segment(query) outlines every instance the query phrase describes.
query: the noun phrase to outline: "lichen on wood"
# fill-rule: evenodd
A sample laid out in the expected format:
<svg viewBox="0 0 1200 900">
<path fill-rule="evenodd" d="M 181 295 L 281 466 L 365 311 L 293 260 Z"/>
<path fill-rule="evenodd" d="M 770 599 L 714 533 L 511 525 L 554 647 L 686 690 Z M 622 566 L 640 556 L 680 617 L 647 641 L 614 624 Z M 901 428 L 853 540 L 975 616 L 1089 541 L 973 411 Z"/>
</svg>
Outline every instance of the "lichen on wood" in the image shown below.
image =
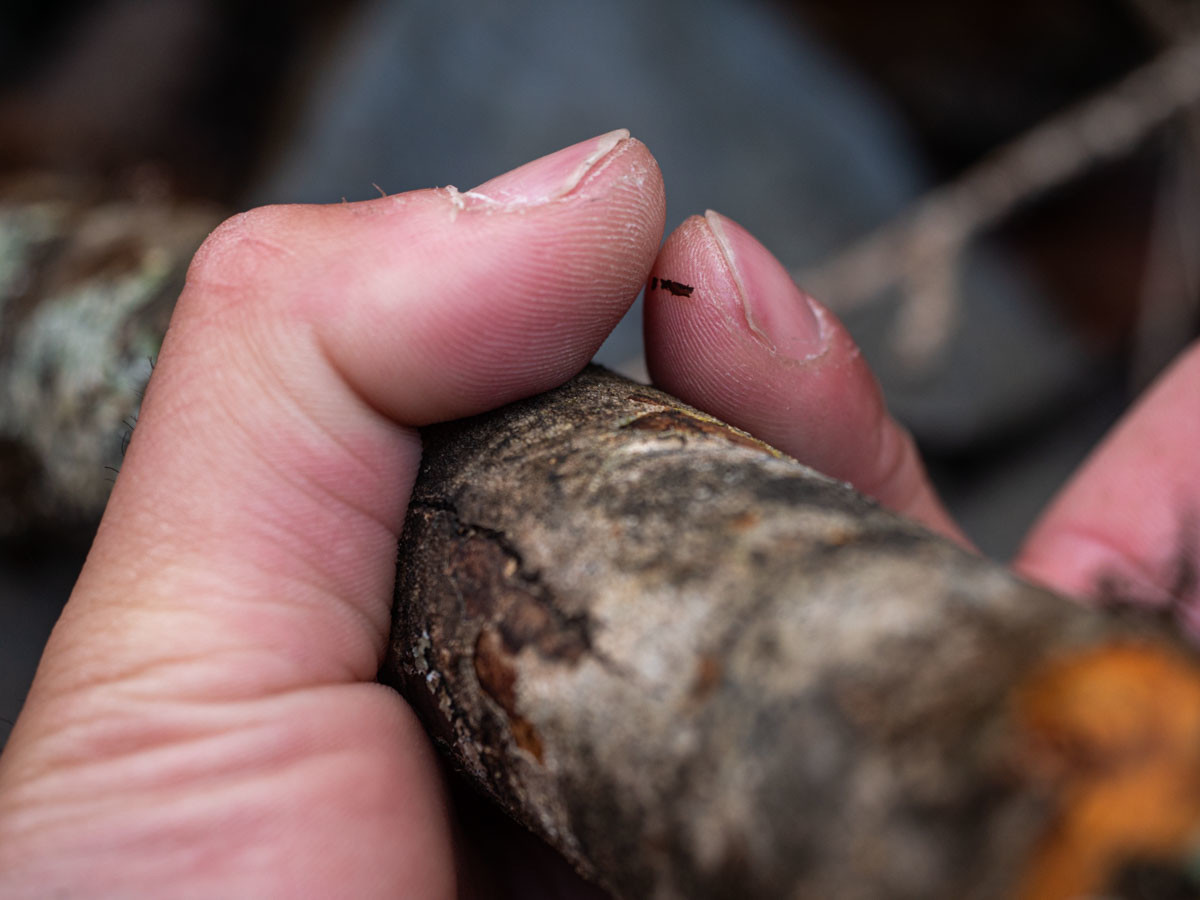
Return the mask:
<svg viewBox="0 0 1200 900">
<path fill-rule="evenodd" d="M 97 522 L 106 501 L 146 383 L 192 254 L 222 216 L 216 207 L 162 196 L 139 198 L 90 179 L 30 173 L 0 183 L 0 536 L 39 528 L 54 529 Z"/>
<path fill-rule="evenodd" d="M 1096 854 L 1079 856 L 1061 837 L 1080 820 L 1078 756 L 1064 762 L 1052 736 L 1066 734 L 1084 759 L 1098 734 L 1079 728 L 1065 684 L 1111 683 L 1111 658 L 1132 653 L 1190 697 L 1197 666 L 1187 651 L 1149 624 L 1085 610 L 1023 582 L 739 432 L 659 392 L 592 368 L 561 389 L 487 415 L 424 430 L 425 454 L 402 538 L 393 635 L 382 677 L 401 689 L 456 769 L 595 881 L 622 897 L 1046 898 L 1111 887 L 1138 863 L 1176 862 L 1199 833 L 1195 803 L 1164 799 L 1133 832 L 1159 834 L 1150 844 L 1111 827 Z M 1200 761 L 1181 749 L 1169 763 L 1182 792 Z M 1060 667 L 1081 659 L 1077 682 L 1064 682 Z"/>
</svg>

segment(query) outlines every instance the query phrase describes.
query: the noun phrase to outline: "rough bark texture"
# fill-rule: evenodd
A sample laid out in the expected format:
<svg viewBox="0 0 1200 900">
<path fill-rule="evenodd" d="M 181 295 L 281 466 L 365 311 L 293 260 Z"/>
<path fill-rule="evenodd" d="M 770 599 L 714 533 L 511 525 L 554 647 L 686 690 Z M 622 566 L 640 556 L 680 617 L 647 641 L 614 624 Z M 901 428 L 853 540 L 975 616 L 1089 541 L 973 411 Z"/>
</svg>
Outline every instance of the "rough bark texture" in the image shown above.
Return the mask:
<svg viewBox="0 0 1200 900">
<path fill-rule="evenodd" d="M 0 179 L 0 537 L 36 529 L 58 529 L 95 522 L 103 510 L 157 352 L 192 254 L 222 216 L 215 206 L 180 201 L 155 193 L 143 196 L 89 179 L 31 173 Z"/>
<path fill-rule="evenodd" d="M 761 897 L 920 898 L 1064 897 L 1102 889 L 1112 894 L 1146 866 L 1187 880 L 1178 863 L 1200 820 L 1195 798 L 1200 729 L 1191 725 L 1200 683 L 1188 654 L 1141 625 L 1083 610 L 1021 582 L 747 436 L 648 388 L 592 368 L 564 388 L 484 416 L 431 429 L 402 541 L 394 630 L 383 678 L 399 686 L 458 770 L 592 878 L 623 898 Z M 1112 785 L 1166 753 L 1176 767 L 1152 768 L 1165 789 L 1154 810 L 1131 813 Z M 1129 716 L 1137 688 L 1166 683 L 1189 714 Z M 1112 805 L 1113 827 L 1096 829 L 1087 809 Z"/>
</svg>

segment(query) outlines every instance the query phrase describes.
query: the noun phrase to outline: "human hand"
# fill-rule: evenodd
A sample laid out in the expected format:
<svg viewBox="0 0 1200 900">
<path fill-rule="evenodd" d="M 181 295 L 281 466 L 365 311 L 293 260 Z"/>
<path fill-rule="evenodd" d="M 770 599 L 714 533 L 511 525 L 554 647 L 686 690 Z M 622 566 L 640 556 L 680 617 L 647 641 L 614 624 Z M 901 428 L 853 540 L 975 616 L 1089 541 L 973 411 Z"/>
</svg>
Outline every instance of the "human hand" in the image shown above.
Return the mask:
<svg viewBox="0 0 1200 900">
<path fill-rule="evenodd" d="M 564 381 L 586 361 L 649 275 L 694 286 L 690 298 L 656 287 L 647 296 L 647 356 L 658 384 L 954 537 L 959 535 L 931 492 L 910 441 L 886 414 L 873 379 L 840 324 L 797 292 L 784 271 L 744 230 L 717 215 L 691 219 L 671 236 L 651 270 L 663 219 L 662 181 L 645 147 L 614 133 L 479 188 L 494 201 L 430 190 L 356 205 L 262 209 L 224 225 L 197 256 L 105 519 L 0 766 L 0 882 L 31 895 L 63 890 L 126 894 L 272 894 L 452 896 L 462 885 L 445 790 L 427 742 L 403 701 L 372 682 L 386 639 L 396 538 L 420 449 L 414 426 L 476 412 Z M 1200 374 L 1194 350 L 1067 492 L 1021 558 L 1025 570 L 1069 591 L 1088 587 L 1096 571 L 1122 566 L 1153 572 L 1154 531 L 1172 518 L 1168 504 L 1099 541 L 1077 538 L 1076 521 L 1095 528 L 1094 489 L 1120 496 L 1121 473 L 1138 460 L 1157 497 L 1195 496 L 1196 479 L 1177 455 L 1160 466 L 1150 450 Z M 1179 443 L 1200 445 L 1195 416 Z M 515 206 L 521 196 L 547 201 Z"/>
<path fill-rule="evenodd" d="M 460 886 L 446 792 L 430 746 L 406 703 L 374 680 L 388 633 L 397 538 L 421 450 L 415 425 L 472 414 L 560 384 L 584 365 L 639 292 L 660 243 L 665 212 L 661 176 L 646 147 L 618 131 L 560 152 L 468 192 L 428 190 L 356 204 L 265 208 L 233 218 L 209 238 L 192 263 L 120 474 L 84 570 L 45 651 L 34 685 L 0 762 L 0 895 L 453 897 Z"/>
</svg>

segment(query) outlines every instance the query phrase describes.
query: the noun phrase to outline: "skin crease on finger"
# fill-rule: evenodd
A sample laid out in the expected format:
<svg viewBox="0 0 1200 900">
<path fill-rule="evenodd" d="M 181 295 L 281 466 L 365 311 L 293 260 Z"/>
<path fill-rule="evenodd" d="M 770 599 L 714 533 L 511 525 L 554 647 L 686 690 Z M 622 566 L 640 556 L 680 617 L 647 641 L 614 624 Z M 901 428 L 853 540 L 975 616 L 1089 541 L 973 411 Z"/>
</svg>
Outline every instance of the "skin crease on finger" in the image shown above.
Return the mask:
<svg viewBox="0 0 1200 900">
<path fill-rule="evenodd" d="M 46 650 L 32 691 L 0 763 L 0 895 L 39 896 L 51 891 L 157 896 L 166 883 L 174 895 L 377 895 L 452 896 L 456 890 L 447 801 L 431 750 L 410 710 L 391 692 L 373 683 L 387 630 L 398 531 L 419 456 L 417 424 L 474 413 L 549 388 L 581 368 L 638 293 L 661 238 L 665 205 L 660 174 L 647 149 L 624 132 L 614 132 L 557 153 L 468 193 L 439 189 L 344 206 L 267 208 L 234 218 L 212 236 L 192 265 L 120 475 L 82 576 Z"/>
</svg>

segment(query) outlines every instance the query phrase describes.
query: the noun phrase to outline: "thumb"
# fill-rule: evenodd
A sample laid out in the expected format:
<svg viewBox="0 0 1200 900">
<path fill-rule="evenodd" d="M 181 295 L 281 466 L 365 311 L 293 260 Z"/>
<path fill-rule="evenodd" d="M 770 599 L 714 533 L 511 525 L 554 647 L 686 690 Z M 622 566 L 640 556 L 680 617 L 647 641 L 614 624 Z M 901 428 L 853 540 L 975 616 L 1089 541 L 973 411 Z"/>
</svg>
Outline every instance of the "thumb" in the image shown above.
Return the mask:
<svg viewBox="0 0 1200 900">
<path fill-rule="evenodd" d="M 480 411 L 561 383 L 583 366 L 632 301 L 648 273 L 663 231 L 664 199 L 658 167 L 644 146 L 620 130 L 557 152 L 463 194 L 451 187 L 344 205 L 270 207 L 239 215 L 216 230 L 197 255 L 176 310 L 125 462 L 82 575 L 46 649 L 33 689 L 0 764 L 0 788 L 35 806 L 40 775 L 89 762 L 91 796 L 104 789 L 95 761 L 109 751 L 126 757 L 195 735 L 195 718 L 146 714 L 160 698 L 187 705 L 255 702 L 311 689 L 373 680 L 387 634 L 397 535 L 419 458 L 417 425 Z M 207 726 L 218 732 L 229 724 L 211 716 Z M 174 786 L 192 776 L 175 771 L 168 778 Z M 354 740 L 324 733 L 322 743 Z"/>
</svg>

